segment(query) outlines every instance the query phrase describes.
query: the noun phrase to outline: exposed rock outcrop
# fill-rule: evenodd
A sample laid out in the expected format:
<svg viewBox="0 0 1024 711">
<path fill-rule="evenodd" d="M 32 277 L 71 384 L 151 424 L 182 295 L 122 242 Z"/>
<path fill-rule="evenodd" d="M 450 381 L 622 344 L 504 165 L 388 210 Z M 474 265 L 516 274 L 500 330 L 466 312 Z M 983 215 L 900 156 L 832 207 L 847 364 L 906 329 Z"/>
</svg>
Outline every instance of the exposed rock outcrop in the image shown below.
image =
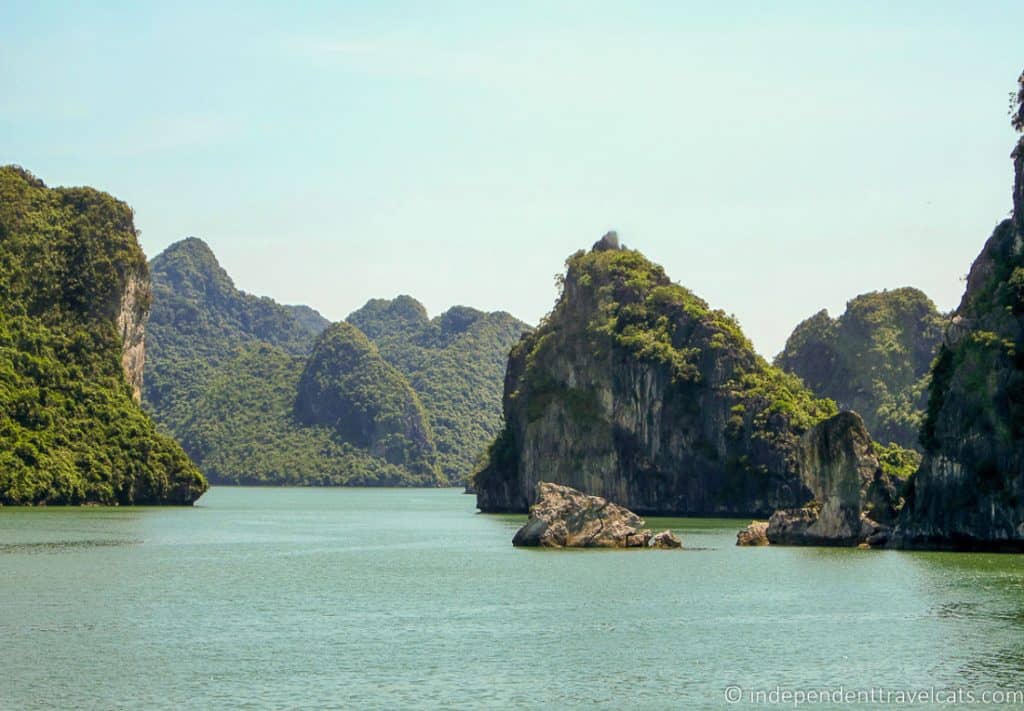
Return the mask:
<svg viewBox="0 0 1024 711">
<path fill-rule="evenodd" d="M 802 507 L 781 509 L 772 514 L 766 532 L 767 540 L 773 544 L 851 546 L 863 542 L 870 536 L 882 535 L 888 530 L 873 517 L 891 521 L 898 505 L 897 486 L 883 471 L 874 451 L 874 445 L 861 418 L 856 413 L 844 412 L 820 423 L 804 436 L 801 442 L 800 468 L 804 483 L 813 495 L 811 501 Z"/>
<path fill-rule="evenodd" d="M 768 521 L 752 521 L 749 525 L 740 531 L 737 535 L 737 546 L 762 546 L 769 545 L 769 541 L 766 534 L 768 526 Z"/>
<path fill-rule="evenodd" d="M 648 542 L 648 547 L 652 548 L 667 549 L 682 548 L 682 542 L 680 538 L 667 529 L 653 535 Z"/>
<path fill-rule="evenodd" d="M 616 231 L 609 231 L 599 240 L 593 245 L 592 250 L 597 251 L 618 250 L 622 248 Z"/>
<path fill-rule="evenodd" d="M 644 522 L 639 516 L 623 507 L 596 496 L 590 496 L 569 487 L 540 481 L 537 487 L 537 502 L 530 508 L 530 519 L 514 536 L 513 545 L 520 547 L 542 547 L 675 548 L 681 547 L 681 541 L 668 530 L 653 535 L 650 530 L 641 528 Z"/>
<path fill-rule="evenodd" d="M 116 325 L 122 341 L 122 354 L 121 361 L 126 380 L 131 388 L 133 397 L 137 403 L 141 401 L 145 355 L 145 328 L 151 300 L 151 286 L 146 270 L 138 270 L 126 275 L 124 286 L 116 311 Z"/>
<path fill-rule="evenodd" d="M 606 236 L 591 250 L 570 256 L 561 297 L 550 315 L 511 350 L 503 395 L 505 427 L 491 446 L 485 466 L 475 476 L 478 507 L 484 512 L 527 511 L 540 481 L 552 481 L 605 497 L 642 514 L 769 516 L 777 508 L 797 506 L 812 498 L 798 471 L 799 437 L 818 421 L 836 412 L 833 402 L 816 399 L 796 378 L 773 367 L 756 354 L 734 320 L 669 279 L 663 269 Z"/>
<path fill-rule="evenodd" d="M 1024 551 L 1024 137 L 1012 153 L 1015 168 L 1014 215 L 998 225 L 970 269 L 965 292 L 933 367 L 928 408 L 922 434 L 925 450 L 922 465 L 909 482 L 906 503 L 891 542 L 893 546 L 911 548 L 985 549 Z M 1014 116 L 1017 130 L 1024 128 L 1024 102 Z M 1022 74 L 1019 97 L 1024 100 L 1024 78 Z"/>
</svg>

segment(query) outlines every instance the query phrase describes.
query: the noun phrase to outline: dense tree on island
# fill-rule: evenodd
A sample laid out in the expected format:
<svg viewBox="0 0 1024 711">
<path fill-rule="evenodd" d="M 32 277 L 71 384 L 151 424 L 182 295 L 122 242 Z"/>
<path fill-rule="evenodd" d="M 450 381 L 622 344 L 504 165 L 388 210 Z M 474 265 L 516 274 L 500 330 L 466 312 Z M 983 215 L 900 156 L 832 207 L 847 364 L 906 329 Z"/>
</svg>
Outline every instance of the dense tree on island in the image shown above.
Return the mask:
<svg viewBox="0 0 1024 711">
<path fill-rule="evenodd" d="M 0 504 L 189 504 L 206 491 L 206 482 L 177 443 L 159 431 L 135 401 L 142 378 L 143 330 L 151 296 L 146 261 L 137 241 L 131 208 L 109 195 L 89 188 L 49 188 L 25 170 L 11 166 L 0 168 Z"/>
<path fill-rule="evenodd" d="M 269 344 L 291 355 L 308 355 L 317 335 L 327 327 L 328 321 L 308 307 L 288 307 L 238 290 L 209 247 L 201 240 L 193 237 L 174 243 L 150 261 L 153 284 L 153 304 L 147 336 L 147 373 L 143 393 L 144 400 L 159 423 L 173 433 L 182 435 L 185 423 L 194 419 L 196 402 L 224 364 L 250 345 Z"/>
<path fill-rule="evenodd" d="M 332 339 L 320 340 L 320 354 L 313 351 L 329 323 L 310 307 L 282 305 L 238 291 L 207 245 L 192 237 L 174 245 L 152 260 L 154 299 L 149 356 L 152 377 L 146 377 L 145 397 L 158 422 L 179 438 L 190 455 L 215 483 L 436 485 L 440 481 L 461 482 L 500 425 L 500 392 L 507 350 L 527 326 L 509 316 L 457 306 L 432 321 L 415 299 L 373 300 L 349 318 L 370 333 L 372 344 L 352 325 L 331 326 Z M 395 425 L 393 404 L 407 400 L 411 392 L 417 404 L 405 414 L 426 436 L 390 429 L 379 440 L 360 431 Z M 310 370 L 343 389 L 344 397 L 335 389 L 333 419 L 312 411 L 333 397 L 327 387 L 310 400 Z M 362 354 L 360 358 L 322 358 L 339 339 Z M 395 457 L 398 436 L 410 435 L 406 457 Z M 345 408 L 352 408 L 352 416 L 345 420 Z M 378 448 L 384 437 L 392 444 Z"/>
<path fill-rule="evenodd" d="M 202 463 L 203 471 L 215 482 L 230 484 L 319 486 L 399 486 L 435 484 L 437 475 L 430 469 L 415 474 L 402 466 L 392 464 L 362 448 L 342 439 L 331 424 L 308 424 L 295 417 L 296 394 L 307 360 L 265 343 L 244 347 L 213 375 L 194 404 L 193 416 L 182 428 L 183 445 Z"/>
<path fill-rule="evenodd" d="M 845 312 L 834 320 L 824 309 L 798 325 L 775 360 L 776 365 L 798 376 L 818 395 L 835 400 L 840 408 L 858 411 L 874 438 L 881 442 L 894 442 L 905 448 L 920 449 L 919 435 L 927 400 L 926 390 L 931 363 L 938 351 L 945 319 L 925 294 L 913 287 L 863 294 L 848 302 Z"/>
<path fill-rule="evenodd" d="M 405 468 L 423 485 L 441 484 L 432 432 L 419 398 L 401 373 L 384 361 L 377 349 L 358 328 L 344 321 L 329 327 L 319 338 L 300 378 L 295 406 L 296 417 L 303 423 L 330 427 L 342 441 L 363 449 L 390 464 Z"/>
<path fill-rule="evenodd" d="M 462 483 L 501 427 L 501 403 L 502 383 L 509 350 L 530 326 L 504 312 L 486 312 L 458 305 L 430 320 L 423 305 L 411 297 L 402 295 L 392 300 L 374 299 L 348 317 L 348 321 L 358 327 L 375 343 L 383 357 L 405 375 L 420 397 L 432 425 L 442 470 L 450 483 Z"/>
<path fill-rule="evenodd" d="M 158 422 L 179 438 L 188 453 L 214 483 L 316 485 L 437 485 L 438 479 L 432 440 L 428 435 L 422 451 L 402 462 L 393 457 L 396 433 L 388 431 L 393 449 L 379 450 L 377 441 L 352 435 L 361 426 L 374 427 L 375 417 L 401 397 L 415 397 L 403 377 L 384 362 L 365 338 L 350 327 L 332 326 L 327 340 L 329 322 L 309 307 L 285 305 L 238 291 L 205 242 L 192 237 L 177 243 L 152 260 L 154 299 L 149 357 L 154 376 L 146 381 L 145 397 Z M 342 390 L 351 386 L 346 402 L 354 407 L 348 418 L 319 421 L 299 406 L 301 380 L 314 366 L 322 378 L 333 378 Z M 314 350 L 318 343 L 337 344 L 339 329 L 363 350 L 364 359 L 332 360 Z M 420 424 L 429 433 L 429 427 L 421 416 Z"/>
</svg>

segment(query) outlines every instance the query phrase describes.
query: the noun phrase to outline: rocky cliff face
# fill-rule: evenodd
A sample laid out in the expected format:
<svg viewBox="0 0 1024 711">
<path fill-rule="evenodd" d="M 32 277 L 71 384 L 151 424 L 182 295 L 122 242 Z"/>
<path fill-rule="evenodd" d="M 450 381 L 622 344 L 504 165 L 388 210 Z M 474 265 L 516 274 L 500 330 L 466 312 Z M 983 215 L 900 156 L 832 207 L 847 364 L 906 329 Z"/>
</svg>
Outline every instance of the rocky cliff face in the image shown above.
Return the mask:
<svg viewBox="0 0 1024 711">
<path fill-rule="evenodd" d="M 121 363 L 128 383 L 132 391 L 133 398 L 137 403 L 141 401 L 145 355 L 145 327 L 149 314 L 149 307 L 151 300 L 151 287 L 147 272 L 137 270 L 127 275 L 121 296 L 118 300 L 115 319 L 118 331 L 121 335 L 122 347 Z"/>
<path fill-rule="evenodd" d="M 668 278 L 661 268 L 607 236 L 589 252 L 578 252 L 569 259 L 561 296 L 552 313 L 513 348 L 508 364 L 503 402 L 506 426 L 489 449 L 487 464 L 474 476 L 478 507 L 484 511 L 527 511 L 539 481 L 557 482 L 616 502 L 644 514 L 767 515 L 778 508 L 802 505 L 812 497 L 798 471 L 799 436 L 836 410 L 833 403 L 815 399 L 797 380 L 759 358 L 735 322 Z"/>
<path fill-rule="evenodd" d="M 945 320 L 928 297 L 916 288 L 902 288 L 860 295 L 848 302 L 845 312 L 835 320 L 825 311 L 819 312 L 796 327 L 775 362 L 780 367 L 799 376 L 817 395 L 834 399 L 840 408 L 860 412 L 872 436 L 882 443 L 894 442 L 906 448 L 919 448 L 918 435 L 927 401 L 926 391 L 928 372 L 940 343 Z"/>
<path fill-rule="evenodd" d="M 875 543 L 883 543 L 889 525 L 893 522 L 899 502 L 899 482 L 883 472 L 872 441 L 862 419 L 854 412 L 843 412 L 818 424 L 801 439 L 799 457 L 802 480 L 812 494 L 812 500 L 801 508 L 779 510 L 772 515 L 765 535 L 772 544 L 800 545 L 855 545 L 872 538 Z"/>
<path fill-rule="evenodd" d="M 1024 139 L 1020 140 L 1013 154 L 1015 177 L 1013 217 L 1000 223 L 971 267 L 964 296 L 946 333 L 932 373 L 928 409 L 922 433 L 925 450 L 923 463 L 909 483 L 906 505 L 894 536 L 893 545 L 907 547 L 1024 550 Z M 1018 129 L 1024 128 L 1024 105 L 1014 120 Z M 1020 98 L 1024 99 L 1024 78 L 1022 74 Z"/>
</svg>

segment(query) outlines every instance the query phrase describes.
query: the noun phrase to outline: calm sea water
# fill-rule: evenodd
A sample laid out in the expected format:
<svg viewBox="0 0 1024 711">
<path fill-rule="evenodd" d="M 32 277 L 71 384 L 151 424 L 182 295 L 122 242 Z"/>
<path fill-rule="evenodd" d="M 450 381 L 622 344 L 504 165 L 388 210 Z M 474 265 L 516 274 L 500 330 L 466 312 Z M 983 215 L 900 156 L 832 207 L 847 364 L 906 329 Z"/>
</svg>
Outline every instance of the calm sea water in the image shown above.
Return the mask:
<svg viewBox="0 0 1024 711">
<path fill-rule="evenodd" d="M 1024 556 L 734 547 L 739 521 L 651 519 L 652 526 L 674 528 L 689 551 L 550 551 L 514 549 L 509 541 L 523 517 L 476 515 L 473 498 L 451 490 L 214 488 L 192 509 L 0 509 L 0 707 L 5 708 L 566 708 L 712 708 L 724 706 L 727 685 L 743 687 L 740 707 L 750 706 L 749 690 L 860 689 L 1014 690 L 1024 688 Z"/>
</svg>

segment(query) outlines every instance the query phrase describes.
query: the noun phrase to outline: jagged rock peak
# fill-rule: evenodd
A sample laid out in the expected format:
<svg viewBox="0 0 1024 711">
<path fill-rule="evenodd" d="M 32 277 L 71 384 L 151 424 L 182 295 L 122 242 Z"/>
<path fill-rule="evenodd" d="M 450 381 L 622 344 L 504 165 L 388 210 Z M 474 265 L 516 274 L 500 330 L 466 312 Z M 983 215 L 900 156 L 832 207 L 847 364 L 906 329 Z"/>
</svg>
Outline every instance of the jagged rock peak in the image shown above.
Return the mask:
<svg viewBox="0 0 1024 711">
<path fill-rule="evenodd" d="M 592 251 L 599 251 L 618 250 L 623 249 L 616 231 L 609 231 L 598 240 L 592 247 Z"/>
</svg>

